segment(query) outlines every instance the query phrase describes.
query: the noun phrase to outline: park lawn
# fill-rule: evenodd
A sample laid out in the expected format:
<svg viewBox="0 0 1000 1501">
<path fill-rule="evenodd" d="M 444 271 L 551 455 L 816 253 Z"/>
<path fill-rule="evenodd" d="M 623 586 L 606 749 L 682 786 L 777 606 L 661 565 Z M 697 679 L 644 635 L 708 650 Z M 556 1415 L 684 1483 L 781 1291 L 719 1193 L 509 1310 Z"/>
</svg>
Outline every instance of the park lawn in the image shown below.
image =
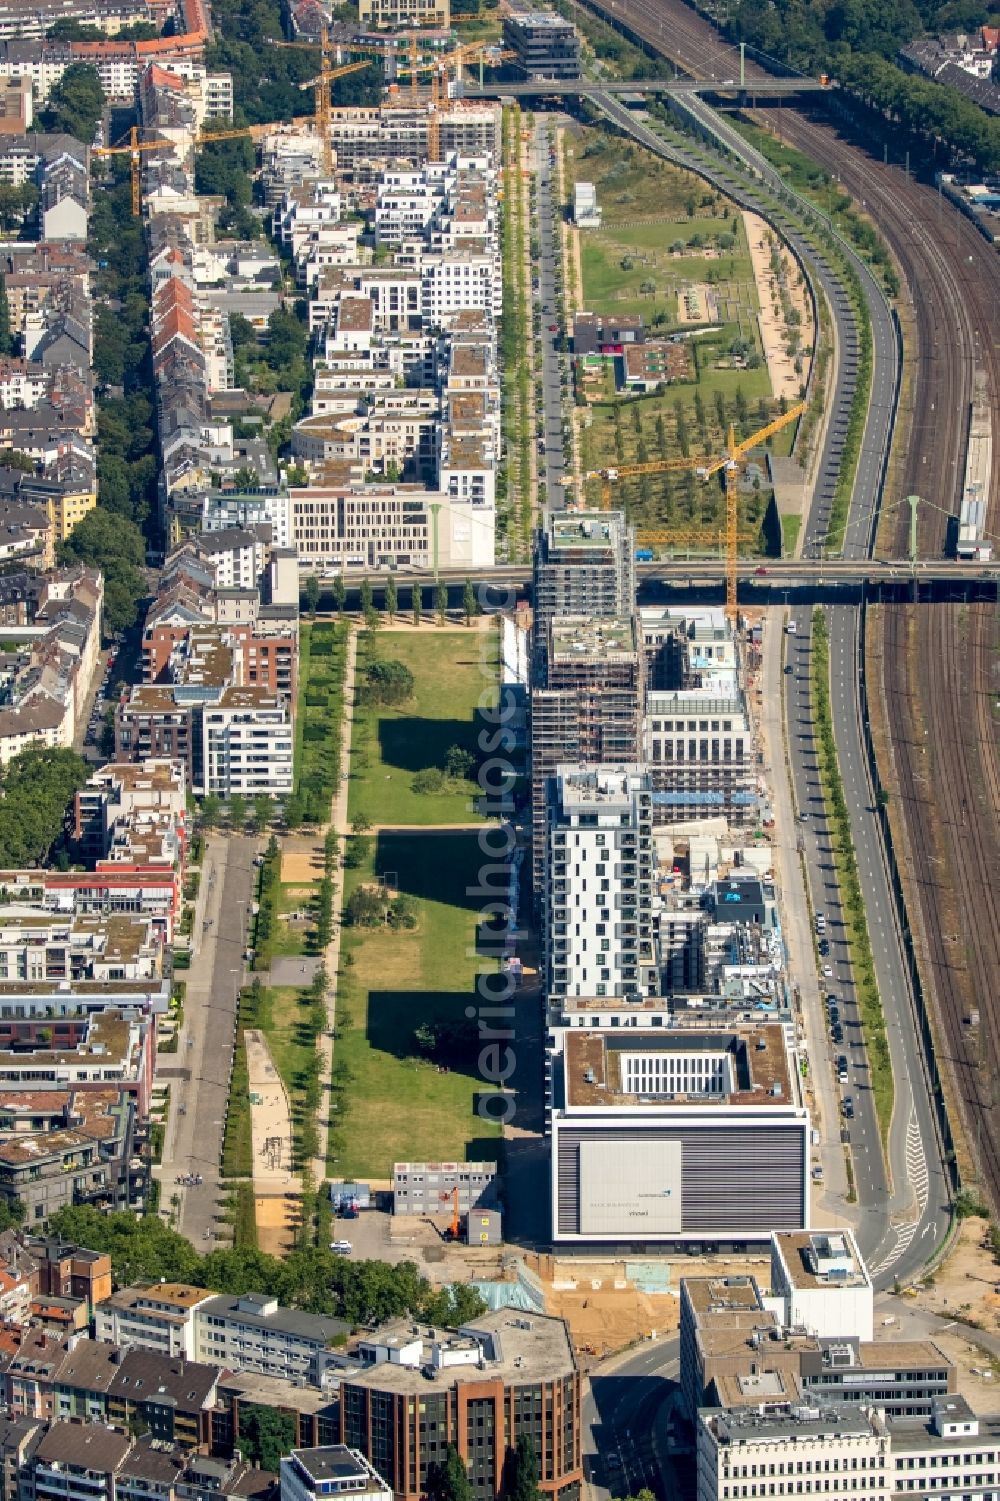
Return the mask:
<svg viewBox="0 0 1000 1501">
<path fill-rule="evenodd" d="M 789 514 L 781 516 L 782 534 L 782 557 L 793 557 L 802 523 L 802 516 L 798 514 Z"/>
<path fill-rule="evenodd" d="M 413 1056 L 412 1032 L 423 1020 L 464 1019 L 466 1007 L 476 1002 L 475 975 L 497 967 L 491 958 L 476 959 L 477 906 L 466 890 L 476 885 L 483 857 L 475 834 L 414 834 L 378 835 L 366 868 L 345 872 L 345 896 L 375 875 L 394 871 L 399 890 L 410 896 L 418 925 L 412 930 L 344 929 L 338 989 L 338 1035 L 335 1047 L 335 1070 L 343 1064 L 350 1073 L 332 1123 L 328 1171 L 337 1178 L 387 1179 L 396 1160 L 459 1160 L 483 1156 L 480 1144 L 500 1131 L 476 1115 L 476 1101 L 483 1084 L 473 1069 L 439 1072 L 435 1064 Z M 340 1030 L 345 1013 L 351 1019 L 343 1034 Z"/>
<path fill-rule="evenodd" d="M 476 755 L 478 735 L 477 708 L 484 694 L 495 694 L 498 658 L 496 634 L 477 630 L 438 630 L 431 626 L 410 633 L 379 630 L 374 646 L 382 660 L 400 660 L 415 677 L 412 700 L 399 707 L 376 706 L 356 708 L 352 735 L 349 817 L 366 819 L 372 825 L 422 825 L 480 822 L 476 808 L 477 784 L 463 779 L 449 780 L 441 793 L 421 794 L 412 791 L 413 776 L 423 768 L 442 766 L 447 749 L 456 744 Z M 366 632 L 359 641 L 356 682 L 361 682 L 372 651 L 372 639 Z"/>
</svg>

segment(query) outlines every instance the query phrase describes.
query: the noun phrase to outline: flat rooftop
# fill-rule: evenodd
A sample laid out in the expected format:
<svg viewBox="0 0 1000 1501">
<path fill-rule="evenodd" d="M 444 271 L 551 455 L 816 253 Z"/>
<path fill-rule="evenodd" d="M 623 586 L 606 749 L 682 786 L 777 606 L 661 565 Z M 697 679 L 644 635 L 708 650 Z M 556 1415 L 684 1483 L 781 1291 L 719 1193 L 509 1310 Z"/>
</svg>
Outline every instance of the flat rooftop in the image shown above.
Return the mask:
<svg viewBox="0 0 1000 1501">
<path fill-rule="evenodd" d="M 424 1362 L 415 1367 L 384 1361 L 376 1366 L 343 1373 L 345 1383 L 404 1393 L 423 1393 L 437 1385 L 443 1388 L 457 1383 L 499 1380 L 512 1385 L 556 1380 L 575 1370 L 575 1359 L 564 1321 L 557 1318 L 505 1308 L 482 1317 L 458 1330 L 435 1329 L 407 1320 L 396 1321 L 365 1337 L 362 1343 L 403 1345 L 420 1338 L 429 1357 L 431 1346 L 438 1341 L 445 1347 L 469 1348 L 474 1339 L 484 1344 L 485 1371 L 478 1364 L 446 1366 L 431 1381 L 421 1373 Z"/>
<path fill-rule="evenodd" d="M 602 549 L 616 545 L 621 531 L 620 517 L 600 512 L 582 513 L 576 512 L 571 518 L 555 517 L 550 521 L 549 536 L 551 547 L 572 549 L 587 548 Z"/>
<path fill-rule="evenodd" d="M 694 1104 L 719 1109 L 734 1105 L 767 1107 L 795 1105 L 782 1026 L 766 1024 L 715 1031 L 679 1029 L 650 1036 L 641 1031 L 625 1037 L 599 1031 L 572 1031 L 566 1036 L 564 1059 L 567 1105 L 587 1109 L 660 1109 Z M 637 1057 L 664 1058 L 674 1054 L 725 1060 L 729 1085 L 715 1093 L 635 1092 L 626 1088 L 626 1060 Z"/>
<path fill-rule="evenodd" d="M 763 1413 L 756 1408 L 727 1410 L 711 1409 L 707 1414 L 710 1425 L 720 1445 L 758 1440 L 764 1442 L 786 1437 L 819 1438 L 823 1436 L 860 1437 L 872 1434 L 872 1421 L 853 1404 L 825 1404 L 821 1407 L 793 1406 Z"/>
<path fill-rule="evenodd" d="M 850 1233 L 841 1230 L 827 1231 L 782 1231 L 776 1235 L 775 1244 L 792 1286 L 804 1290 L 869 1287 L 871 1282 Z"/>
<path fill-rule="evenodd" d="M 550 660 L 565 658 L 571 660 L 606 660 L 611 656 L 634 657 L 637 652 L 635 622 L 627 616 L 605 618 L 565 616 L 552 620 Z"/>
</svg>

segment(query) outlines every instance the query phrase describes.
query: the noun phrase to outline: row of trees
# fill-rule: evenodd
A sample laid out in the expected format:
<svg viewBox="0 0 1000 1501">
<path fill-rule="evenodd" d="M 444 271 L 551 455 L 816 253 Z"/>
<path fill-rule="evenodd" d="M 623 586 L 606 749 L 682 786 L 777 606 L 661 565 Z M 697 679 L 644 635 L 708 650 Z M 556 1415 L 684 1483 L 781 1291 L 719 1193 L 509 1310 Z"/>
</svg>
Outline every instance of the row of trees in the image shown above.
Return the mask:
<svg viewBox="0 0 1000 1501">
<path fill-rule="evenodd" d="M 733 40 L 744 41 L 805 72 L 829 71 L 878 111 L 899 122 L 907 132 L 931 141 L 941 141 L 988 171 L 1000 170 L 1000 122 L 952 88 L 905 72 L 892 62 L 901 47 L 924 31 L 965 30 L 985 23 L 990 17 L 989 6 L 979 0 L 899 0 L 888 6 L 880 0 L 818 0 L 806 7 L 795 0 L 742 0 L 731 12 L 728 34 Z"/>
<path fill-rule="evenodd" d="M 280 1260 L 253 1248 L 215 1250 L 202 1256 L 188 1240 L 153 1215 L 140 1219 L 128 1212 L 105 1213 L 87 1205 L 60 1210 L 49 1222 L 52 1234 L 111 1256 L 115 1285 L 121 1287 L 139 1280 L 183 1281 L 204 1288 L 224 1289 L 235 1297 L 255 1290 L 277 1298 L 286 1306 L 349 1321 L 356 1325 L 407 1315 L 446 1326 L 464 1322 L 485 1310 L 479 1294 L 464 1284 L 445 1290 L 432 1287 L 411 1261 L 393 1265 L 379 1261 L 356 1261 L 338 1257 L 322 1246 L 296 1249 Z"/>
</svg>

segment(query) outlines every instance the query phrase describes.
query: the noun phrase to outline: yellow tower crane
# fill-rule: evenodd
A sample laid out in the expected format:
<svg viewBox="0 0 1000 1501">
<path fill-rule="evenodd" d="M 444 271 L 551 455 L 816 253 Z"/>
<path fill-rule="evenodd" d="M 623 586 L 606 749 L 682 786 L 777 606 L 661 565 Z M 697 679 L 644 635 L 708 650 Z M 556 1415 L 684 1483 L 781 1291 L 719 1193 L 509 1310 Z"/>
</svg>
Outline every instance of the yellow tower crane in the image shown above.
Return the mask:
<svg viewBox="0 0 1000 1501">
<path fill-rule="evenodd" d="M 368 61 L 355 62 L 334 68 L 328 27 L 324 26 L 321 30 L 319 43 L 277 40 L 272 40 L 270 44 L 282 48 L 304 50 L 319 50 L 321 55 L 321 72 L 304 87 L 314 87 L 315 95 L 314 116 L 322 150 L 322 171 L 328 177 L 332 169 L 332 149 L 330 139 L 331 84 L 334 80 L 370 66 Z"/>
<path fill-rule="evenodd" d="M 120 143 L 110 146 L 93 148 L 91 154 L 96 157 L 109 157 L 119 155 L 129 155 L 131 159 L 131 204 L 133 217 L 138 217 L 141 212 L 141 180 L 140 169 L 142 153 L 156 150 L 171 151 L 176 149 L 175 143 L 167 138 L 161 138 L 151 141 L 139 141 L 139 129 L 132 125 L 127 143 Z"/>
<path fill-rule="evenodd" d="M 601 478 L 601 506 L 606 509 L 610 506 L 611 488 L 619 479 L 673 471 L 693 471 L 704 481 L 720 471 L 725 471 L 726 500 L 725 543 L 726 582 L 726 613 L 734 621 L 737 611 L 737 572 L 739 543 L 750 539 L 752 534 L 739 532 L 737 481 L 740 462 L 753 449 L 800 417 L 807 407 L 802 401 L 740 443 L 736 441 L 734 426 L 730 423 L 725 453 L 709 460 L 686 458 L 656 461 L 648 463 L 618 466 L 588 473 L 584 479 Z M 652 545 L 674 541 L 687 542 L 705 539 L 708 529 L 676 528 L 637 531 L 637 542 Z"/>
</svg>

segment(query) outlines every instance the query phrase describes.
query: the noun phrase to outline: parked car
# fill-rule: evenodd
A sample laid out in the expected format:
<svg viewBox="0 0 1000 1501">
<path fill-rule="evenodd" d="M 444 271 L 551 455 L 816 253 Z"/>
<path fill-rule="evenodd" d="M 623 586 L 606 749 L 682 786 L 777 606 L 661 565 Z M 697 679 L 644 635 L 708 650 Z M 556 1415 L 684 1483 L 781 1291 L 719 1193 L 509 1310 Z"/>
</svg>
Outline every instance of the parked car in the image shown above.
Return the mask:
<svg viewBox="0 0 1000 1501">
<path fill-rule="evenodd" d="M 344 1255 L 349 1255 L 352 1251 L 352 1243 L 345 1239 L 339 1239 L 330 1242 L 330 1248 L 335 1254 Z"/>
</svg>

